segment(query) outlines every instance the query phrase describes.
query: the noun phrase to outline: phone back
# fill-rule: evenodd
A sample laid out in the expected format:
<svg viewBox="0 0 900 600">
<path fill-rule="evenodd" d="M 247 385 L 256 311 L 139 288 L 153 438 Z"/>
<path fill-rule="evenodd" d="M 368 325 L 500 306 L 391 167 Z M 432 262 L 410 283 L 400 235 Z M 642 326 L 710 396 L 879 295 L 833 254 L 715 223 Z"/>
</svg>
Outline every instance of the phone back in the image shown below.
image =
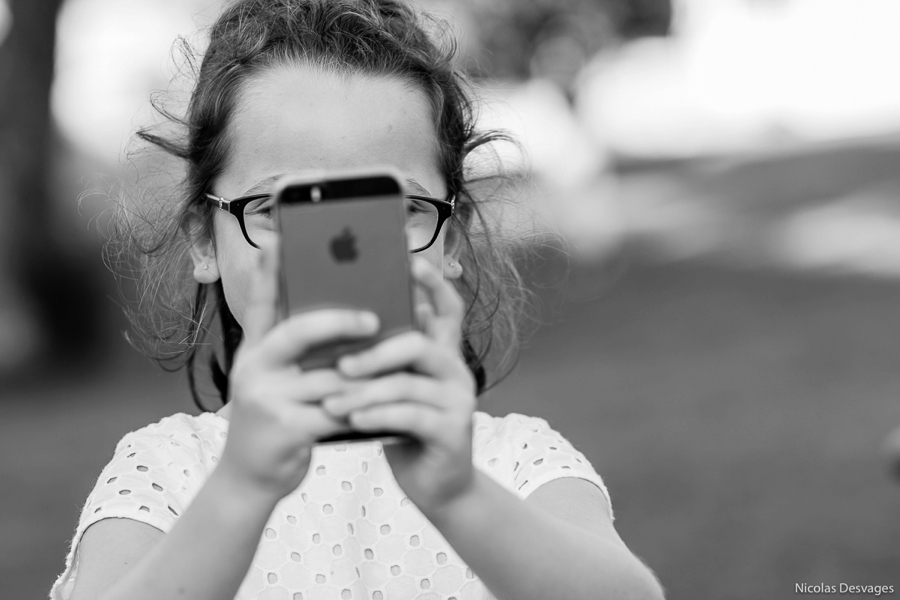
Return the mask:
<svg viewBox="0 0 900 600">
<path fill-rule="evenodd" d="M 338 357 L 414 327 L 409 259 L 405 230 L 404 202 L 399 186 L 391 176 L 397 190 L 381 181 L 367 186 L 365 177 L 357 177 L 352 187 L 334 185 L 334 181 L 288 184 L 279 195 L 278 210 L 282 256 L 282 316 L 322 308 L 368 309 L 379 315 L 381 326 L 378 336 L 373 340 L 342 342 L 314 349 L 301 363 L 305 368 L 332 366 Z"/>
</svg>

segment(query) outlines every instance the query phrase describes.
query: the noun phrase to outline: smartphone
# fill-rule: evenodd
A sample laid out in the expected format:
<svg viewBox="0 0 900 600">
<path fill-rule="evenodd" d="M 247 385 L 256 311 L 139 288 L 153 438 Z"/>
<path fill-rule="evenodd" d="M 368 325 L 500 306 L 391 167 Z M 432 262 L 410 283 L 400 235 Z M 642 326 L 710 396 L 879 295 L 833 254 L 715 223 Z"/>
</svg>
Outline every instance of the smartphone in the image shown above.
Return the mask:
<svg viewBox="0 0 900 600">
<path fill-rule="evenodd" d="M 340 356 L 359 351 L 399 333 L 414 329 L 413 289 L 405 227 L 405 203 L 399 175 L 394 169 L 382 167 L 363 171 L 321 172 L 282 178 L 276 188 L 276 220 L 281 240 L 280 306 L 282 319 L 297 313 L 324 308 L 368 309 L 378 315 L 381 327 L 376 335 L 362 340 L 341 340 L 311 349 L 300 362 L 302 369 L 332 368 Z M 322 443 L 377 439 L 384 443 L 406 440 L 407 436 L 393 432 L 351 432 L 318 441 Z"/>
</svg>

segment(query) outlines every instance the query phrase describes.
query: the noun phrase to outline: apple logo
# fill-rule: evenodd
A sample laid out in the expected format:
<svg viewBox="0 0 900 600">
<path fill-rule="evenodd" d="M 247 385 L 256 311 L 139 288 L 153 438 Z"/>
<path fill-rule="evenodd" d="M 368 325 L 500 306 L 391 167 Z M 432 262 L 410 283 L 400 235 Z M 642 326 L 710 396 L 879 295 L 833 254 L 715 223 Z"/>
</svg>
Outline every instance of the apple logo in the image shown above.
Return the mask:
<svg viewBox="0 0 900 600">
<path fill-rule="evenodd" d="M 352 233 L 349 227 L 345 227 L 341 234 L 332 238 L 330 245 L 331 253 L 337 262 L 348 262 L 356 260 L 358 253 L 356 246 L 356 238 Z"/>
</svg>

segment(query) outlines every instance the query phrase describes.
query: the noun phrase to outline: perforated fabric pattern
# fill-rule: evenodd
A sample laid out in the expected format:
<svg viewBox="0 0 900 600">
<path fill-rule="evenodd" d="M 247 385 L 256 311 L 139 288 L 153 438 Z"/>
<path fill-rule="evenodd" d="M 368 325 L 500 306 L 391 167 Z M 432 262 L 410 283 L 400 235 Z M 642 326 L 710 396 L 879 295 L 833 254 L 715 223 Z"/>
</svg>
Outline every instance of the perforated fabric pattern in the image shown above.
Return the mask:
<svg viewBox="0 0 900 600">
<path fill-rule="evenodd" d="M 240 600 L 351 600 L 360 599 L 383 600 L 487 600 L 493 596 L 402 491 L 394 479 L 379 442 L 315 447 L 308 476 L 300 487 L 277 504 L 263 532 L 256 555 L 236 598 Z M 194 417 L 179 413 L 122 438 L 112 459 L 102 472 L 83 509 L 63 573 L 51 589 L 51 600 L 67 600 L 77 580 L 79 539 L 90 525 L 104 518 L 131 518 L 167 532 L 193 499 L 219 459 L 227 434 L 227 421 L 211 412 Z M 542 419 L 513 414 L 500 418 L 478 412 L 474 415 L 473 464 L 523 499 L 542 484 L 561 477 L 579 477 L 593 482 L 608 496 L 604 484 L 585 458 Z"/>
<path fill-rule="evenodd" d="M 479 467 L 522 498 L 526 498 L 535 490 L 544 484 L 563 477 L 575 477 L 588 480 L 598 487 L 612 507 L 607 489 L 602 480 L 584 455 L 573 447 L 571 443 L 558 433 L 543 419 L 513 413 L 503 417 L 491 417 L 483 413 L 476 413 L 473 452 L 473 462 Z"/>
</svg>

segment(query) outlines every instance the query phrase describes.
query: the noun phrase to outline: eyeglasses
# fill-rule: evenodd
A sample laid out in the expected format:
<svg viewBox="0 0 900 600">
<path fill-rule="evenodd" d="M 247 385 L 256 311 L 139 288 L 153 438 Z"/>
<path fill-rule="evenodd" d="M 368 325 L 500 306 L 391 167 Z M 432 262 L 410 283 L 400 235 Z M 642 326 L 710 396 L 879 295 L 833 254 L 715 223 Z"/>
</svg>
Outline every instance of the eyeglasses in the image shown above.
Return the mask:
<svg viewBox="0 0 900 600">
<path fill-rule="evenodd" d="M 446 200 L 420 195 L 405 195 L 406 232 L 411 253 L 420 252 L 430 247 L 437 238 L 445 221 L 451 217 L 455 209 L 456 199 L 454 195 L 450 195 Z M 253 239 L 259 240 L 275 230 L 272 212 L 274 197 L 270 194 L 254 194 L 230 200 L 207 193 L 206 198 L 218 208 L 230 213 L 236 217 L 247 242 L 256 249 L 260 247 Z"/>
</svg>

